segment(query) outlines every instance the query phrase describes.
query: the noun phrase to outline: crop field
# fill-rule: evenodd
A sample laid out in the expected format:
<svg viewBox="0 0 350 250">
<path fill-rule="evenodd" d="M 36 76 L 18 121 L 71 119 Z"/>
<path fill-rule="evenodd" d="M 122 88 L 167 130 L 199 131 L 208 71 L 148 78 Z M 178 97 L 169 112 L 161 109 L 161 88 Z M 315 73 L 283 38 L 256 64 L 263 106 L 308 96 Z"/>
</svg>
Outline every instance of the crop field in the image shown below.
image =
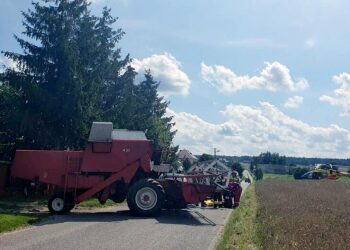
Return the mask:
<svg viewBox="0 0 350 250">
<path fill-rule="evenodd" d="M 321 181 L 294 181 L 266 180 L 261 182 L 256 182 L 256 190 L 259 207 L 257 216 L 260 226 L 260 230 L 258 234 L 264 249 L 350 249 L 350 183 L 346 182 L 325 180 Z"/>
</svg>

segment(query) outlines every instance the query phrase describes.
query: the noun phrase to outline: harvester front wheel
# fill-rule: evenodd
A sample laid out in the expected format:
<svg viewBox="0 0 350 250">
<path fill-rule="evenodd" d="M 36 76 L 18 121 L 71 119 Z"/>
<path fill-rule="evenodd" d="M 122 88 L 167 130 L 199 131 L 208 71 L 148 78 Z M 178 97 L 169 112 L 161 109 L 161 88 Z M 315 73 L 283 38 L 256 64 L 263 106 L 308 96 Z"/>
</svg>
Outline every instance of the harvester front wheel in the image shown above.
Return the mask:
<svg viewBox="0 0 350 250">
<path fill-rule="evenodd" d="M 68 193 L 67 192 L 65 196 L 63 193 L 57 193 L 59 194 L 55 194 L 49 199 L 48 204 L 48 208 L 51 214 L 62 214 L 70 212 L 74 207 L 74 203 L 70 194 Z"/>
<path fill-rule="evenodd" d="M 130 188 L 127 195 L 127 202 L 130 209 L 132 213 L 139 215 L 146 216 L 150 216 L 158 214 L 161 210 L 163 206 L 165 199 L 165 193 L 163 188 L 158 182 L 153 179 L 142 179 L 133 184 Z"/>
</svg>

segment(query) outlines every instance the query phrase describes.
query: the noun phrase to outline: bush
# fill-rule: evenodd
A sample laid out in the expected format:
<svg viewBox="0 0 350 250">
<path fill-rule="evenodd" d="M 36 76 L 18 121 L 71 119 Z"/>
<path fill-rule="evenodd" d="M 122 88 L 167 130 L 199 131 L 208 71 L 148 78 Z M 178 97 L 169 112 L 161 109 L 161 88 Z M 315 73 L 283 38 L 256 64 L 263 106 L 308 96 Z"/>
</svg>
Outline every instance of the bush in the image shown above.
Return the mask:
<svg viewBox="0 0 350 250">
<path fill-rule="evenodd" d="M 183 167 L 184 171 L 188 171 L 192 165 L 190 160 L 189 159 L 185 159 L 183 163 Z"/>
<path fill-rule="evenodd" d="M 230 168 L 235 171 L 237 171 L 240 177 L 242 177 L 242 176 L 244 169 L 242 165 L 238 162 L 233 162 L 229 164 L 229 168 Z"/>
<path fill-rule="evenodd" d="M 207 154 L 203 153 L 205 154 L 203 154 L 200 156 L 199 157 L 198 161 L 201 162 L 212 160 L 215 158 L 211 155 Z"/>
<path fill-rule="evenodd" d="M 262 180 L 263 178 L 263 172 L 261 168 L 256 168 L 254 172 L 254 173 L 256 180 Z"/>
<path fill-rule="evenodd" d="M 294 173 L 294 175 L 293 175 L 295 179 L 301 179 L 301 176 L 309 171 L 309 169 L 307 168 L 297 168 Z"/>
</svg>

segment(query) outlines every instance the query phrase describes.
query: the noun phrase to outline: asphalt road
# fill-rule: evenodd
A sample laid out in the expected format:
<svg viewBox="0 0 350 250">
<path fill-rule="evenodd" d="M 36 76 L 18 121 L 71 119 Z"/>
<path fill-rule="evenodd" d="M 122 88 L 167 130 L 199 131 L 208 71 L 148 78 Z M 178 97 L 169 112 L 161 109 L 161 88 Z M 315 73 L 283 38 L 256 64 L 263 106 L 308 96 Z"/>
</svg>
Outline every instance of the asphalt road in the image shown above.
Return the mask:
<svg viewBox="0 0 350 250">
<path fill-rule="evenodd" d="M 71 215 L 54 216 L 44 223 L 16 232 L 10 233 L 0 236 L 0 250 L 15 250 L 23 249 L 27 250 L 50 249 L 56 250 L 85 249 L 163 249 L 213 249 L 217 241 L 232 210 L 223 208 L 217 209 L 192 207 L 182 210 L 164 210 L 160 216 L 154 218 L 134 217 L 130 215 L 126 206 L 120 206 L 106 209 L 102 212 L 83 212 L 73 211 Z M 244 189 L 248 184 L 244 183 Z"/>
</svg>

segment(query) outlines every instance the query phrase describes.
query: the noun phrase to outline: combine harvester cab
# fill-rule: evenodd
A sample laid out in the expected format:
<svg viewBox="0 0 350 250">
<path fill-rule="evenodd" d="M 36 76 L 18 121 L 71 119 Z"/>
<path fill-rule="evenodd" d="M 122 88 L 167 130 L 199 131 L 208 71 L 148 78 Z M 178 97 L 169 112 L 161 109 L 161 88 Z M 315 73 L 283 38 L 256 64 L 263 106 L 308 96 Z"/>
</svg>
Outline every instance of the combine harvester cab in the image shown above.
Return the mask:
<svg viewBox="0 0 350 250">
<path fill-rule="evenodd" d="M 216 185 L 198 184 L 181 181 L 175 176 L 171 179 L 158 179 L 161 170 L 165 166 L 153 166 L 151 161 L 152 153 L 152 144 L 142 131 L 114 130 L 111 122 L 93 122 L 88 142 L 84 151 L 59 151 L 37 150 L 17 150 L 11 173 L 12 177 L 28 180 L 36 184 L 43 183 L 54 187 L 55 192 L 49 200 L 48 207 L 51 213 L 58 214 L 69 212 L 77 204 L 92 197 L 97 197 L 102 204 L 108 199 L 118 202 L 122 202 L 126 199 L 132 213 L 143 215 L 154 215 L 160 212 L 163 207 L 180 208 L 192 203 L 199 203 L 215 191 Z M 205 178 L 208 176 L 196 176 L 192 178 Z"/>
</svg>

